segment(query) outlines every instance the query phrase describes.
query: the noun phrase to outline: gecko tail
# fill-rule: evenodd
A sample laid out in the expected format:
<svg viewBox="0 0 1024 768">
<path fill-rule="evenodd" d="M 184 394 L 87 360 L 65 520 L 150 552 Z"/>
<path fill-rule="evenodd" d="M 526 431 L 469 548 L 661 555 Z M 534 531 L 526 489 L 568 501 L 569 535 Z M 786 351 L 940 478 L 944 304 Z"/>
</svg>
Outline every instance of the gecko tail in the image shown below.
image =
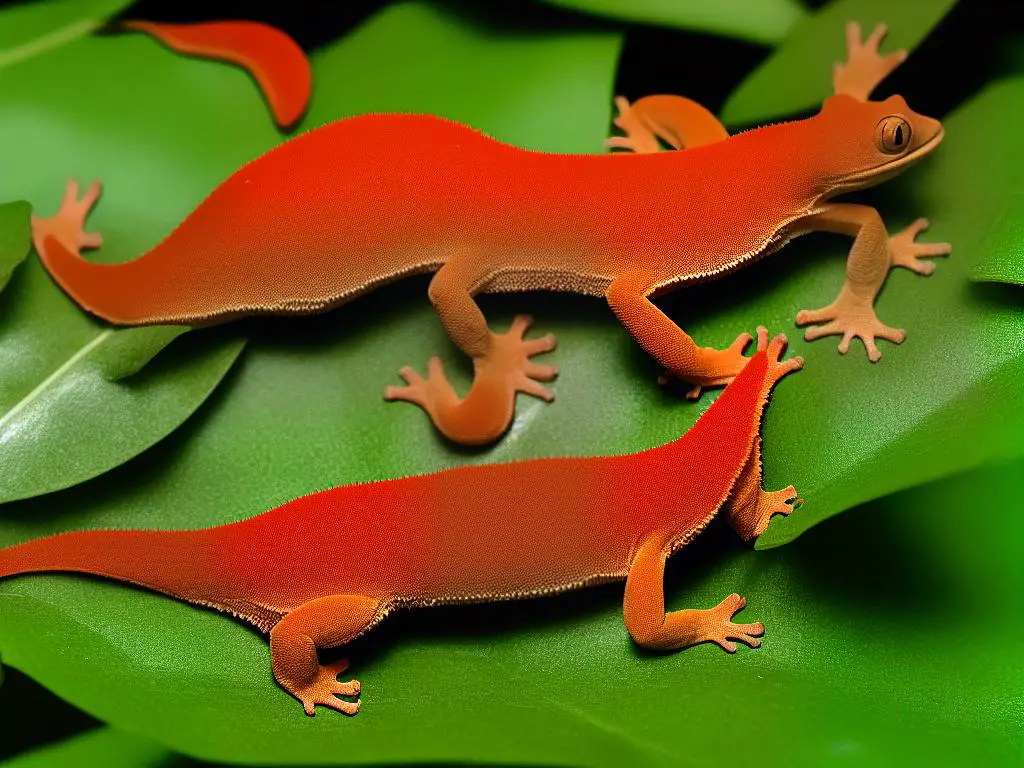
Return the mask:
<svg viewBox="0 0 1024 768">
<path fill-rule="evenodd" d="M 93 262 L 83 258 L 77 250 L 70 249 L 54 235 L 43 232 L 36 240 L 36 249 L 45 268 L 61 289 L 85 310 L 115 325 L 141 325 L 155 322 L 145 310 L 147 285 L 153 285 L 152 276 L 141 275 L 141 259 L 120 264 L 105 264 Z"/>
<path fill-rule="evenodd" d="M 201 531 L 92 530 L 59 534 L 30 541 L 0 550 L 0 579 L 31 573 L 62 572 L 89 574 L 132 584 L 195 602 L 198 592 L 209 580 L 202 577 L 204 563 L 212 553 L 212 540 Z"/>
</svg>

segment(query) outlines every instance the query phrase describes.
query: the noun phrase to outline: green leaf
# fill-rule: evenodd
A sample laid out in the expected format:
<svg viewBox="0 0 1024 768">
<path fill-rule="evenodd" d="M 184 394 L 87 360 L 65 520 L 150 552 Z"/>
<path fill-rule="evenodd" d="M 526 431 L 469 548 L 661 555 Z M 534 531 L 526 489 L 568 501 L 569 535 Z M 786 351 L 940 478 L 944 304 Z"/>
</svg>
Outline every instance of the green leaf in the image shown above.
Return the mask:
<svg viewBox="0 0 1024 768">
<path fill-rule="evenodd" d="M 549 4 L 587 13 L 628 22 L 638 22 L 720 35 L 766 44 L 776 43 L 784 38 L 788 31 L 805 16 L 805 10 L 797 0 L 721 0 L 714 2 L 699 0 L 631 0 L 625 3 L 620 0 L 546 0 Z"/>
<path fill-rule="evenodd" d="M 905 3 L 894 3 L 887 0 L 834 0 L 825 7 L 797 24 L 782 43 L 732 93 L 722 108 L 721 119 L 728 125 L 748 125 L 816 108 L 831 94 L 833 64 L 846 58 L 844 29 L 848 21 L 859 21 L 865 36 L 879 23 L 885 23 L 890 30 L 880 50 L 884 53 L 904 48 L 911 53 L 955 4 L 957 0 L 917 0 Z"/>
<path fill-rule="evenodd" d="M 31 228 L 30 223 L 31 205 L 21 201 L 0 205 L 0 291 L 5 287 L 15 269 L 27 256 L 31 246 Z"/>
<path fill-rule="evenodd" d="M 85 766 L 103 766 L 107 768 L 167 768 L 184 763 L 152 741 L 111 728 L 97 728 L 64 740 L 17 756 L 0 764 L 1 768 L 55 768 L 72 765 Z"/>
</svg>

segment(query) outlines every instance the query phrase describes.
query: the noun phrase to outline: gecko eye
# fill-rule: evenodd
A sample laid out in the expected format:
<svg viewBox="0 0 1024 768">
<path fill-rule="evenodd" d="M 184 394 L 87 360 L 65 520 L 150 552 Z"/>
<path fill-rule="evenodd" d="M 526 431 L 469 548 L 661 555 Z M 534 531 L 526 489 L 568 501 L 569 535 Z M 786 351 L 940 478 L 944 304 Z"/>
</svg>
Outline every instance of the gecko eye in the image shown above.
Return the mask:
<svg viewBox="0 0 1024 768">
<path fill-rule="evenodd" d="M 910 146 L 911 128 L 908 122 L 901 117 L 892 115 L 883 118 L 879 123 L 876 132 L 876 143 L 881 151 L 887 154 L 900 154 Z"/>
</svg>

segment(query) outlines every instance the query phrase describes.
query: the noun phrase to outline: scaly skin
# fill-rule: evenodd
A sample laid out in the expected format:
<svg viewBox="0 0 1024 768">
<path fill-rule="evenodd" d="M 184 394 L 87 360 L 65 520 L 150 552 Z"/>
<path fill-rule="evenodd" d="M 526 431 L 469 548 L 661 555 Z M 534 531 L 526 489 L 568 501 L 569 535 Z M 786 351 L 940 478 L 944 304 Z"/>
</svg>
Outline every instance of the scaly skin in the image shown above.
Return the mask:
<svg viewBox="0 0 1024 768">
<path fill-rule="evenodd" d="M 734 594 L 712 609 L 665 612 L 662 579 L 666 557 L 692 540 L 724 505 L 733 527 L 748 540 L 763 531 L 773 513 L 792 512 L 795 491 L 762 492 L 759 432 L 763 408 L 776 381 L 803 366 L 800 357 L 781 362 L 786 340 L 782 335 L 768 343 L 766 330 L 758 329 L 758 352 L 686 435 L 666 445 L 633 454 L 591 458 L 559 458 L 460 467 L 428 475 L 341 487 L 305 496 L 246 521 L 197 531 L 90 531 L 65 533 L 0 550 L 0 579 L 32 572 L 81 572 L 124 581 L 243 618 L 270 635 L 273 676 L 313 714 L 318 703 L 354 715 L 359 703 L 338 698 L 360 694 L 359 683 L 336 680 L 346 661 L 322 667 L 315 650 L 343 645 L 370 630 L 395 608 L 527 598 L 625 578 L 624 618 L 631 637 L 645 647 L 673 650 L 709 640 L 732 652 L 737 640 L 756 647 L 764 628 L 760 623 L 734 624 L 730 619 L 745 603 Z M 303 568 L 313 550 L 339 554 L 323 567 Z"/>
<path fill-rule="evenodd" d="M 869 186 L 894 175 L 935 148 L 943 136 L 940 123 L 912 112 L 899 96 L 876 104 L 841 95 L 830 98 L 817 116 L 722 138 L 687 151 L 650 154 L 564 155 L 528 151 L 498 142 L 462 125 L 431 116 L 393 114 L 356 116 L 301 134 L 240 169 L 209 195 L 163 242 L 135 260 L 116 265 L 94 264 L 79 257 L 80 248 L 97 245 L 99 236 L 84 234 L 84 218 L 100 191 L 95 183 L 80 204 L 73 184 L 57 217 L 34 219 L 34 242 L 49 273 L 81 306 L 115 324 L 211 324 L 250 314 L 306 313 L 327 310 L 390 281 L 415 273 L 436 272 L 428 292 L 451 338 L 474 361 L 474 383 L 462 400 L 446 380 L 438 360 L 431 360 L 427 378 L 408 367 L 401 371 L 408 386 L 387 388 L 384 396 L 420 404 L 445 436 L 464 444 L 487 444 L 499 438 L 511 421 L 517 391 L 551 400 L 552 394 L 538 382 L 553 380 L 557 369 L 530 359 L 555 347 L 555 338 L 524 339 L 529 318 L 519 318 L 507 334 L 492 333 L 473 296 L 481 292 L 544 289 L 604 296 L 627 330 L 673 375 L 699 388 L 728 384 L 745 365 L 746 333 L 724 351 L 700 347 L 649 300 L 653 295 L 732 271 L 776 249 L 795 236 L 816 229 L 854 233 L 846 301 L 800 318 L 825 324 L 820 331 L 862 337 L 876 359 L 875 335 L 899 341 L 903 332 L 880 324 L 872 304 L 890 265 L 884 226 L 872 208 L 827 202 L 832 195 Z M 684 114 L 697 115 L 701 126 L 678 135 L 716 136 L 706 111 L 691 102 Z M 901 126 L 899 151 L 885 148 L 895 125 Z"/>
</svg>

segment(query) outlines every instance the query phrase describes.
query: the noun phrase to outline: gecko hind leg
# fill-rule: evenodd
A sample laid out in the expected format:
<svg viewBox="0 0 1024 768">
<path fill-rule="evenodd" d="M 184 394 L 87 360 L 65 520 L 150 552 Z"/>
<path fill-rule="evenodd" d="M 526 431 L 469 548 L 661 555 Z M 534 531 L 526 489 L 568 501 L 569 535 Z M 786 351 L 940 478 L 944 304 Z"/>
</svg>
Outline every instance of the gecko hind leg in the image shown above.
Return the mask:
<svg viewBox="0 0 1024 768">
<path fill-rule="evenodd" d="M 46 247 L 45 242 L 47 237 L 52 236 L 67 249 L 77 254 L 84 248 L 99 248 L 104 240 L 99 233 L 85 231 L 85 222 L 91 210 L 101 194 L 101 184 L 93 180 L 79 200 L 79 186 L 77 180 L 71 179 L 66 182 L 65 191 L 58 212 L 51 217 L 44 217 L 33 214 L 31 220 L 33 241 L 37 252 L 43 253 Z"/>
<path fill-rule="evenodd" d="M 445 376 L 441 359 L 433 356 L 428 362 L 428 373 L 426 379 L 409 366 L 400 369 L 399 374 L 407 383 L 405 387 L 388 386 L 383 394 L 388 401 L 403 400 L 418 405 L 427 413 L 437 428 L 449 439 L 464 445 L 485 445 L 493 442 L 506 431 L 513 417 L 515 394 L 521 392 L 551 402 L 555 395 L 539 382 L 553 381 L 558 375 L 557 366 L 535 363 L 530 358 L 553 350 L 557 344 L 553 333 L 534 339 L 524 338 L 533 318 L 519 314 L 505 334 L 491 333 L 487 353 L 474 358 L 474 381 L 465 399 L 459 397 Z"/>
<path fill-rule="evenodd" d="M 362 689 L 358 680 L 340 682 L 336 677 L 348 667 L 348 661 L 344 659 L 325 665 L 320 664 L 316 650 L 343 645 L 371 628 L 385 616 L 389 607 L 379 600 L 361 595 L 332 595 L 307 602 L 287 614 L 273 628 L 270 633 L 271 659 L 274 677 L 281 686 L 301 702 L 307 715 L 314 716 L 316 705 L 327 706 L 348 715 L 356 715 L 361 703 L 346 701 L 338 696 L 358 697 Z"/>
</svg>

